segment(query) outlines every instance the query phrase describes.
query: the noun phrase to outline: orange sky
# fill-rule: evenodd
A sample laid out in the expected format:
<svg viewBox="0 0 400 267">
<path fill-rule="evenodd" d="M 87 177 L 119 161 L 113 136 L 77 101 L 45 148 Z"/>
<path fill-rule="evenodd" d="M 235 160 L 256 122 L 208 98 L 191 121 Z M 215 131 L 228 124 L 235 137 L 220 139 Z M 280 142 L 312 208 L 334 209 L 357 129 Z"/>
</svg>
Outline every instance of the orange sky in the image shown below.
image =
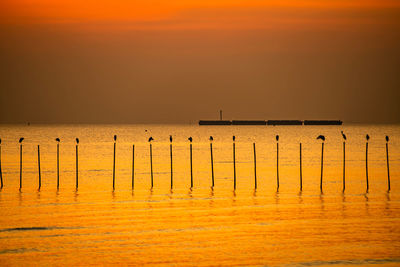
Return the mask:
<svg viewBox="0 0 400 267">
<path fill-rule="evenodd" d="M 223 109 L 227 119 L 337 119 L 360 122 L 400 122 L 400 48 L 400 0 L 185 0 L 0 0 L 0 122 L 49 122 L 192 123 L 200 119 L 215 118 L 216 111 Z"/>
<path fill-rule="evenodd" d="M 95 28 L 98 23 L 112 25 L 116 29 L 132 28 L 137 29 L 158 28 L 267 28 L 303 24 L 309 25 L 322 23 L 333 24 L 360 23 L 364 24 L 373 23 L 398 23 L 398 18 L 392 10 L 400 8 L 400 1 L 394 0 L 336 0 L 330 1 L 278 0 L 250 0 L 246 1 L 234 0 L 218 0 L 214 1 L 194 0 L 190 1 L 174 0 L 167 1 L 159 0 L 116 0 L 112 1 L 98 0 L 87 0 L 83 1 L 77 0 L 60 1 L 48 0 L 3 0 L 0 4 L 0 21 L 4 24 L 69 24 L 90 25 Z M 379 20 L 373 19 L 379 16 Z"/>
</svg>

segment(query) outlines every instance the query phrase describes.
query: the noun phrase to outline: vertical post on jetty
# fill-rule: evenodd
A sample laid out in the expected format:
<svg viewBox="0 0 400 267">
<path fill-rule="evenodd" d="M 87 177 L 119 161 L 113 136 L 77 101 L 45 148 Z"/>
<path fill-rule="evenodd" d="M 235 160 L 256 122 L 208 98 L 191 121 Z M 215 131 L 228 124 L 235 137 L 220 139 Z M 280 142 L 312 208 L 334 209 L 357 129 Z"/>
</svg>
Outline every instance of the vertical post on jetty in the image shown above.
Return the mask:
<svg viewBox="0 0 400 267">
<path fill-rule="evenodd" d="M 325 136 L 321 135 L 316 138 L 322 140 L 322 144 L 320 145 L 322 145 L 321 149 L 322 147 L 321 156 L 321 172 L 320 185 L 320 189 L 322 193 L 323 176 L 323 158 L 324 146 Z"/>
<path fill-rule="evenodd" d="M 19 140 L 20 146 L 20 185 L 19 189 L 21 190 L 22 188 L 22 153 L 23 155 L 22 150 L 22 142 L 24 139 L 22 136 Z"/>
<path fill-rule="evenodd" d="M 233 136 L 233 160 L 234 176 L 234 190 L 236 190 L 236 167 L 235 152 L 235 136 Z"/>
<path fill-rule="evenodd" d="M 57 141 L 57 191 L 59 188 L 59 147 L 60 139 L 58 138 L 54 139 Z"/>
<path fill-rule="evenodd" d="M 0 189 L 4 188 L 3 187 L 3 179 L 2 175 L 1 160 L 1 137 L 0 139 L 0 180 L 1 182 Z"/>
<path fill-rule="evenodd" d="M 114 135 L 114 144 L 113 159 L 113 192 L 115 189 L 115 174 L 116 158 L 116 145 L 117 135 Z"/>
<path fill-rule="evenodd" d="M 214 187 L 214 174 L 213 159 L 213 153 L 212 144 L 213 138 L 214 137 L 210 136 L 210 145 L 211 161 L 211 166 L 212 182 L 212 187 Z"/>
<path fill-rule="evenodd" d="M 79 140 L 80 139 L 76 138 L 76 190 L 78 190 L 79 181 L 78 174 L 78 148 Z"/>
<path fill-rule="evenodd" d="M 257 189 L 257 182 L 256 167 L 256 150 L 255 143 L 253 143 L 253 147 L 254 159 L 254 173 L 255 185 L 255 189 Z"/>
<path fill-rule="evenodd" d="M 134 161 L 135 151 L 135 147 L 133 143 L 132 148 L 132 189 L 134 189 Z"/>
<path fill-rule="evenodd" d="M 171 191 L 173 188 L 173 159 L 172 144 L 173 138 L 172 140 L 172 135 L 170 135 L 170 172 L 171 176 L 170 187 Z"/>
<path fill-rule="evenodd" d="M 368 134 L 366 136 L 366 192 L 370 191 L 369 190 L 369 186 L 368 171 L 368 142 L 370 138 Z"/>
<path fill-rule="evenodd" d="M 188 139 L 190 142 L 190 163 L 191 179 L 191 188 L 193 188 L 193 176 L 192 161 L 192 137 L 189 137 Z"/>
<path fill-rule="evenodd" d="M 40 158 L 40 147 L 38 144 L 37 148 L 38 156 L 38 189 L 40 192 L 41 186 L 41 173 Z"/>
<path fill-rule="evenodd" d="M 300 191 L 302 191 L 302 143 L 300 143 Z"/>
<path fill-rule="evenodd" d="M 279 135 L 276 135 L 277 147 L 277 191 L 279 191 Z"/>
<path fill-rule="evenodd" d="M 386 136 L 386 153 L 387 167 L 388 183 L 388 191 L 389 193 L 391 188 L 390 185 L 390 180 L 389 165 L 389 155 L 388 148 L 389 136 Z"/>
<path fill-rule="evenodd" d="M 345 147 L 347 138 L 345 134 L 344 134 L 342 130 L 341 133 L 344 141 L 343 142 L 343 192 L 345 192 Z"/>
<path fill-rule="evenodd" d="M 151 136 L 148 140 L 149 144 L 150 154 L 150 162 L 151 178 L 151 190 L 153 187 L 153 167 L 152 152 L 152 145 L 151 141 L 154 140 Z"/>
</svg>

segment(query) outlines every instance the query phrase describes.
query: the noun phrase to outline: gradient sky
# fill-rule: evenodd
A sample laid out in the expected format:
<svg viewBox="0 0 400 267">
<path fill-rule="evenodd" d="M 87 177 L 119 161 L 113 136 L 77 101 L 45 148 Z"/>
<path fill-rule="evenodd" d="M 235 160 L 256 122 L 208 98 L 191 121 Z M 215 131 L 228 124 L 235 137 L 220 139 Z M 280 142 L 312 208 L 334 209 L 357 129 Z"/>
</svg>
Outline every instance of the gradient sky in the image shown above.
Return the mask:
<svg viewBox="0 0 400 267">
<path fill-rule="evenodd" d="M 0 6 L 0 123 L 153 123 L 194 123 L 201 119 L 218 119 L 218 109 L 223 109 L 225 119 L 341 119 L 347 122 L 400 122 L 400 0 L 330 0 L 324 1 L 280 0 L 213 0 L 172 0 L 168 1 L 152 0 L 84 0 L 1 0 Z"/>
</svg>

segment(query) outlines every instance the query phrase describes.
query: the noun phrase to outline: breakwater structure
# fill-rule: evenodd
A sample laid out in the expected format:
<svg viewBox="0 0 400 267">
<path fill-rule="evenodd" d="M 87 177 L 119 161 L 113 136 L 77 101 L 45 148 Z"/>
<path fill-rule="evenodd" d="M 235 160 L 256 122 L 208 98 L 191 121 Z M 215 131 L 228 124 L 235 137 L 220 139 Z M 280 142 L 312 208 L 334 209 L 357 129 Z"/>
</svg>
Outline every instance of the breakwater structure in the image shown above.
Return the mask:
<svg viewBox="0 0 400 267">
<path fill-rule="evenodd" d="M 340 120 L 285 120 L 231 120 L 233 121 L 227 120 L 199 120 L 199 125 L 217 126 L 220 125 L 264 125 L 274 126 L 283 125 L 303 125 L 307 126 L 318 125 L 341 125 L 344 123 Z"/>
<path fill-rule="evenodd" d="M 341 125 L 344 123 L 340 120 L 223 120 L 222 115 L 222 110 L 220 110 L 219 115 L 219 120 L 199 120 L 199 125 L 217 126 L 228 125 L 269 125 L 273 126 L 282 125 Z"/>
</svg>

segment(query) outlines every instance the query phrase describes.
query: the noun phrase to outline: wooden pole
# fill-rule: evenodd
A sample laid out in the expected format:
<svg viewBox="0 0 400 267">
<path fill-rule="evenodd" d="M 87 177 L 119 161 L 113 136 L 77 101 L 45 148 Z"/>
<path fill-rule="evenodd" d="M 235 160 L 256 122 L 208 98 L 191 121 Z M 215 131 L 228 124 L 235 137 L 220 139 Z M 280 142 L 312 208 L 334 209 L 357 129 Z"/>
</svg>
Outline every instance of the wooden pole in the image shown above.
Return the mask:
<svg viewBox="0 0 400 267">
<path fill-rule="evenodd" d="M 173 152 L 172 143 L 170 143 L 170 173 L 171 173 L 170 178 L 171 182 L 170 180 L 170 188 L 173 189 Z"/>
<path fill-rule="evenodd" d="M 19 188 L 21 191 L 22 187 L 22 144 L 20 144 L 20 186 Z"/>
<path fill-rule="evenodd" d="M 113 192 L 115 189 L 115 174 L 116 158 L 116 141 L 114 141 L 114 145 L 113 158 Z"/>
<path fill-rule="evenodd" d="M 0 180 L 1 182 L 0 189 L 4 188 L 3 187 L 3 179 L 2 174 L 1 159 L 1 138 L 0 140 Z"/>
<path fill-rule="evenodd" d="M 191 188 L 193 188 L 193 176 L 192 161 L 192 143 L 190 143 L 190 162 L 191 178 Z"/>
<path fill-rule="evenodd" d="M 302 191 L 302 143 L 300 143 L 300 191 Z"/>
<path fill-rule="evenodd" d="M 210 146 L 211 160 L 211 166 L 212 182 L 212 187 L 214 187 L 214 174 L 213 159 L 213 155 L 212 142 L 210 142 Z"/>
<path fill-rule="evenodd" d="M 368 193 L 369 189 L 369 185 L 368 172 L 368 140 L 366 143 L 366 190 Z"/>
<path fill-rule="evenodd" d="M 78 144 L 76 144 L 76 191 L 78 188 L 79 183 L 78 170 L 79 170 L 78 167 L 79 167 L 78 162 L 79 162 L 78 159 L 79 161 L 78 154 Z"/>
<path fill-rule="evenodd" d="M 135 147 L 133 143 L 132 148 L 132 189 L 134 189 L 134 167 L 135 151 Z"/>
<path fill-rule="evenodd" d="M 151 175 L 151 188 L 153 188 L 153 167 L 152 152 L 152 145 L 150 142 L 150 159 Z"/>
<path fill-rule="evenodd" d="M 390 180 L 389 165 L 389 157 L 388 146 L 388 142 L 386 142 L 386 153 L 387 167 L 388 183 L 388 193 L 391 189 L 390 184 Z"/>
<path fill-rule="evenodd" d="M 322 142 L 322 146 L 321 159 L 321 172 L 320 185 L 320 189 L 322 193 L 323 176 L 323 160 L 324 146 L 324 142 Z"/>
<path fill-rule="evenodd" d="M 57 143 L 57 191 L 59 188 L 59 143 Z"/>
<path fill-rule="evenodd" d="M 40 192 L 41 186 L 41 172 L 40 157 L 40 147 L 38 144 L 37 148 L 38 154 L 38 179 L 39 177 L 38 184 L 38 189 Z"/>
<path fill-rule="evenodd" d="M 277 192 L 279 189 L 279 144 L 277 141 L 277 163 L 276 161 L 277 165 Z"/>
<path fill-rule="evenodd" d="M 347 143 L 343 142 L 343 192 L 345 192 L 345 146 L 346 144 Z"/>
<path fill-rule="evenodd" d="M 235 157 L 236 159 L 235 154 L 236 154 L 235 151 L 235 141 L 233 141 L 233 160 L 234 176 L 234 190 L 236 190 L 236 162 Z"/>
<path fill-rule="evenodd" d="M 257 182 L 256 167 L 256 147 L 254 142 L 253 144 L 254 160 L 254 173 L 255 185 L 255 189 L 257 189 Z"/>
</svg>

